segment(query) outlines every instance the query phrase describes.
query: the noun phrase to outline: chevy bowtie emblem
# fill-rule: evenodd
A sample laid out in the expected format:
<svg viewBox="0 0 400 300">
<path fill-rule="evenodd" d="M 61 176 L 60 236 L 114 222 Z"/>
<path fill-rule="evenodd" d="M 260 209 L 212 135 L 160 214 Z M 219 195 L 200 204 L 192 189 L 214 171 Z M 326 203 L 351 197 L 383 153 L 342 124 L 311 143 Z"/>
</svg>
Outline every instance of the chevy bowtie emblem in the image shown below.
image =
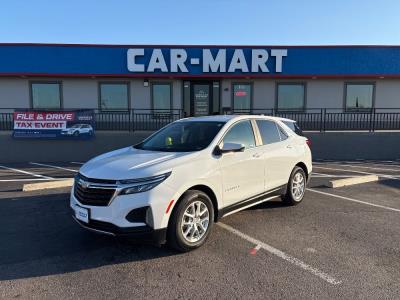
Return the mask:
<svg viewBox="0 0 400 300">
<path fill-rule="evenodd" d="M 90 183 L 86 181 L 80 179 L 78 182 L 78 183 L 81 187 L 85 189 L 89 187 L 90 185 Z"/>
</svg>

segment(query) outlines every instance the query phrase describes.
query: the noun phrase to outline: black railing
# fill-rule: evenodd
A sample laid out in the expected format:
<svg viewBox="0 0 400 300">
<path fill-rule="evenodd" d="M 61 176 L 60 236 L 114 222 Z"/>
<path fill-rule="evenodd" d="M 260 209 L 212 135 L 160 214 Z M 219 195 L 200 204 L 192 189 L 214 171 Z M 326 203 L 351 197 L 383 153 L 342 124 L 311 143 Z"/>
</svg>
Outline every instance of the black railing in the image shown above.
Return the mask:
<svg viewBox="0 0 400 300">
<path fill-rule="evenodd" d="M 393 130 L 400 130 L 400 108 L 376 108 L 365 110 L 348 110 L 332 108 L 308 108 L 303 111 L 285 111 L 273 109 L 253 109 L 249 111 L 239 110 L 233 110 L 232 113 L 237 114 L 261 114 L 291 119 L 296 120 L 299 125 L 303 130 L 310 131 L 358 131 Z"/>
<path fill-rule="evenodd" d="M 400 108 L 377 108 L 359 111 L 348 111 L 341 109 L 319 108 L 308 108 L 303 111 L 284 111 L 272 109 L 233 110 L 227 113 L 238 114 L 260 114 L 274 116 L 296 120 L 301 128 L 306 131 L 344 131 L 355 130 L 365 131 L 386 130 L 400 130 Z M 125 131 L 136 131 L 140 130 L 147 131 L 152 131 L 157 130 L 164 126 L 185 116 L 182 109 L 165 110 L 143 109 L 132 109 L 125 111 L 102 111 L 94 109 L 95 121 L 95 130 Z M 0 130 L 13 130 L 13 112 L 20 109 L 0 109 Z M 70 109 L 65 109 L 65 111 L 70 111 Z"/>
</svg>

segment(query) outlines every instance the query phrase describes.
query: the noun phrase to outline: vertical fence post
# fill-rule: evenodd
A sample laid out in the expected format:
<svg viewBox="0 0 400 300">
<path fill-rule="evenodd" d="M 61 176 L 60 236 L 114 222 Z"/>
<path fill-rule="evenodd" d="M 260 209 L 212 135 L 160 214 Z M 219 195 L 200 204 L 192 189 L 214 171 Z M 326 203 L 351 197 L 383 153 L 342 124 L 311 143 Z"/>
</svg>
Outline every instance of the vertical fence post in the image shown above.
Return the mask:
<svg viewBox="0 0 400 300">
<path fill-rule="evenodd" d="M 326 128 L 326 108 L 322 109 L 321 108 L 322 124 L 322 128 L 321 132 L 325 132 Z"/>
<path fill-rule="evenodd" d="M 320 114 L 320 132 L 324 131 L 323 130 L 323 110 L 321 107 Z"/>
<path fill-rule="evenodd" d="M 132 123 L 131 125 L 132 131 L 135 131 L 135 111 L 132 107 L 131 115 L 132 113 Z"/>
<path fill-rule="evenodd" d="M 376 109 L 374 108 L 372 108 L 371 113 L 371 124 L 370 131 L 373 132 L 375 131 L 375 123 L 376 117 L 375 119 L 376 113 Z"/>
</svg>

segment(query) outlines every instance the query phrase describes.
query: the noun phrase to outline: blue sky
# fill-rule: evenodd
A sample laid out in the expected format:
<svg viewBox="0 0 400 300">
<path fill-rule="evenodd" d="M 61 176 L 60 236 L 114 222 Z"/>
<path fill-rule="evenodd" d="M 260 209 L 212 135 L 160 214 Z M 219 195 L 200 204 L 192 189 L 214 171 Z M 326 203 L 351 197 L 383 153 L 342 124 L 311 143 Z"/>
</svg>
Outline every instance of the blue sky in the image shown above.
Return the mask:
<svg viewBox="0 0 400 300">
<path fill-rule="evenodd" d="M 188 0 L 184 1 L 166 0 L 162 1 L 108 0 L 37 0 L 33 1 L 11 0 L 0 0 L 0 42 L 82 43 L 129 44 L 236 44 L 240 45 L 319 44 L 400 44 L 400 0 L 383 0 L 377 1 L 363 0 L 276 0 L 253 1 L 249 0 Z"/>
</svg>

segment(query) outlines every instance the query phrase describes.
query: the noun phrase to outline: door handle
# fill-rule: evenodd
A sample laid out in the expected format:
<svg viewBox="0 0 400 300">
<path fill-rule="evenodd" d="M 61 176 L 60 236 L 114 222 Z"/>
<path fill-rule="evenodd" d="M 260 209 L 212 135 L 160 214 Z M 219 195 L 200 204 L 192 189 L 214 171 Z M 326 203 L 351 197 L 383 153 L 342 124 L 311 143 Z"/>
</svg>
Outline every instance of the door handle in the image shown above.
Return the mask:
<svg viewBox="0 0 400 300">
<path fill-rule="evenodd" d="M 251 156 L 254 158 L 259 158 L 260 156 L 260 154 L 256 153 Z"/>
<path fill-rule="evenodd" d="M 292 145 L 288 145 L 287 144 L 286 148 L 290 149 L 294 147 Z"/>
</svg>

